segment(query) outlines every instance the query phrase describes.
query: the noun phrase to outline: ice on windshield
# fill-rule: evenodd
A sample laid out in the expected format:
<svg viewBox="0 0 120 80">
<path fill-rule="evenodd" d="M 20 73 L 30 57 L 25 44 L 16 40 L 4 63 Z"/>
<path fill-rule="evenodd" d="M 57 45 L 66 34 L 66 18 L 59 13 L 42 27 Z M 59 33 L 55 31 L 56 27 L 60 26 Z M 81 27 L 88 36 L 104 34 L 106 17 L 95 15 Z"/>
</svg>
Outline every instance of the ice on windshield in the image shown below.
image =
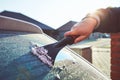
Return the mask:
<svg viewBox="0 0 120 80">
<path fill-rule="evenodd" d="M 8 33 L 0 33 L 0 53 L 0 78 L 2 79 L 7 78 L 4 76 L 8 75 L 7 80 L 22 79 L 27 79 L 31 78 L 33 80 L 40 80 L 38 79 L 45 80 L 66 80 L 109 80 L 109 79 L 88 62 L 80 56 L 68 48 L 67 47 L 62 49 L 58 54 L 56 58 L 54 66 L 51 68 L 46 65 L 39 60 L 40 59 L 34 56 L 34 55 L 30 53 L 31 49 L 30 48 L 30 42 L 33 42 L 38 44 L 41 46 L 55 42 L 56 41 L 43 34 L 21 33 L 11 34 L 13 33 L 6 34 Z"/>
</svg>

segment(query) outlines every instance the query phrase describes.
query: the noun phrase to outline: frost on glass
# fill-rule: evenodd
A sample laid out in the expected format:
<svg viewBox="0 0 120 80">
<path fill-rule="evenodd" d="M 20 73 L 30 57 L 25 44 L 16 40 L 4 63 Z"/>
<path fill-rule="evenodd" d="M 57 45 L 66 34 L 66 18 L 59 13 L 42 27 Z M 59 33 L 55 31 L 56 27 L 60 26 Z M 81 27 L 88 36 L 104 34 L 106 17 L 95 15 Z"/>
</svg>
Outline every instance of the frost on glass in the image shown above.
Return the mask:
<svg viewBox="0 0 120 80">
<path fill-rule="evenodd" d="M 33 44 L 31 41 L 31 52 L 40 59 L 43 63 L 49 65 L 47 66 L 52 67 L 54 65 L 52 64 L 53 62 L 52 58 L 48 55 L 48 50 L 41 46 L 36 45 L 38 44 Z"/>
<path fill-rule="evenodd" d="M 47 36 L 42 34 L 36 34 L 24 33 L 20 33 L 14 32 L 14 34 L 12 33 L 5 33 L 1 32 L 0 35 L 0 79 L 3 80 L 109 80 L 107 77 L 100 72 L 88 62 L 80 56 L 75 53 L 68 48 L 67 47 L 61 50 L 58 54 L 56 58 L 55 63 L 53 67 L 50 67 L 44 63 L 36 56 L 29 51 L 31 51 L 30 46 L 30 42 L 34 42 L 40 45 L 41 46 L 54 42 L 54 41 Z M 46 53 L 48 52 L 46 51 L 45 51 Z M 50 59 L 49 56 L 48 58 Z"/>
</svg>

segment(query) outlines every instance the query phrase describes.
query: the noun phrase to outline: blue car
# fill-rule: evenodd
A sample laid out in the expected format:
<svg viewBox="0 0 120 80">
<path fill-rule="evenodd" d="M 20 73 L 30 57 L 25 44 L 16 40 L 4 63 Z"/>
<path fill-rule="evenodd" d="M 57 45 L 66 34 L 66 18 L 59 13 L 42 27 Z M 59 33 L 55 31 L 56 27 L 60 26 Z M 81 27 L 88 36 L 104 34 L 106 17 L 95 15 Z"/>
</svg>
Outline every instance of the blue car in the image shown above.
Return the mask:
<svg viewBox="0 0 120 80">
<path fill-rule="evenodd" d="M 42 29 L 34 24 L 24 21 L 17 19 L 12 18 L 4 16 L 0 16 L 0 79 L 3 80 L 109 80 L 109 79 L 87 61 L 79 55 L 66 46 L 66 47 L 59 51 L 58 55 L 56 57 L 54 65 L 51 67 L 42 62 L 40 59 L 31 52 L 31 43 L 36 44 L 40 46 L 42 46 L 56 42 L 58 42 L 52 38 L 44 33 L 43 33 Z"/>
</svg>

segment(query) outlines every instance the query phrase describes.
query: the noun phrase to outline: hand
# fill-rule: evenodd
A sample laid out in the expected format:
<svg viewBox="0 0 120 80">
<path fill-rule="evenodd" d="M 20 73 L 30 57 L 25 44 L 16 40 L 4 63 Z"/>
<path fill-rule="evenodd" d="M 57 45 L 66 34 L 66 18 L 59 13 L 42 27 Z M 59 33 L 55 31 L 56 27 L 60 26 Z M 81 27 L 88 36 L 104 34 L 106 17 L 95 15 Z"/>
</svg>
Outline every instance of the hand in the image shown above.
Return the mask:
<svg viewBox="0 0 120 80">
<path fill-rule="evenodd" d="M 87 18 L 78 23 L 73 26 L 70 31 L 67 32 L 63 35 L 66 36 L 73 36 L 71 37 L 75 38 L 74 43 L 80 42 L 81 41 L 87 38 L 88 36 L 89 38 L 89 36 L 93 31 L 97 24 L 97 20 L 96 20 L 92 18 Z"/>
</svg>

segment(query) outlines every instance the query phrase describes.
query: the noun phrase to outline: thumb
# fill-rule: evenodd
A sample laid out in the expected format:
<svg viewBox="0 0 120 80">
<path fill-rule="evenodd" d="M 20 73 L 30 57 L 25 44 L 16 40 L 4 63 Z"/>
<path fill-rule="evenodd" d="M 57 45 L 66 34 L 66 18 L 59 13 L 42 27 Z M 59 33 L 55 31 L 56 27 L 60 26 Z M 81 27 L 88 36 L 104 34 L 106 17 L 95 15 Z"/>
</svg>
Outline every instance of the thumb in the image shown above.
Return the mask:
<svg viewBox="0 0 120 80">
<path fill-rule="evenodd" d="M 72 31 L 67 31 L 69 32 L 65 32 L 64 34 L 65 38 L 67 36 L 72 36 Z"/>
</svg>

